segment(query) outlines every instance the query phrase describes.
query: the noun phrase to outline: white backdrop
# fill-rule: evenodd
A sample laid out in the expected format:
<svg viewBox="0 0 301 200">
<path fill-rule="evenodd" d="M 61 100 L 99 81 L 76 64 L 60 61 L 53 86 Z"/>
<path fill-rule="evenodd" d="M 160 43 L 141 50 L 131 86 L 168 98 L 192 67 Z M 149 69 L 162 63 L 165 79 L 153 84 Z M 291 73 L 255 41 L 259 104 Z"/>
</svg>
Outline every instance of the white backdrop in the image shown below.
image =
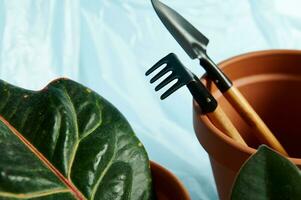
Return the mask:
<svg viewBox="0 0 301 200">
<path fill-rule="evenodd" d="M 0 0 L 0 77 L 8 82 L 30 89 L 40 89 L 53 79 L 64 75 L 86 85 L 99 93 L 113 103 L 128 119 L 138 136 L 144 144 L 151 159 L 157 161 L 171 170 L 183 181 L 194 199 L 210 200 L 217 198 L 209 161 L 206 153 L 199 144 L 194 134 L 192 126 L 191 97 L 186 89 L 182 89 L 164 101 L 159 100 L 159 94 L 155 93 L 144 74 L 156 61 L 170 52 L 176 52 L 184 63 L 200 76 L 203 72 L 197 62 L 191 60 L 174 40 L 161 23 L 153 10 L 149 0 L 36 0 Z M 217 62 L 235 55 L 254 50 L 277 48 L 301 48 L 301 2 L 297 0 L 286 1 L 276 0 L 251 0 L 247 1 L 235 0 L 166 0 L 162 1 L 175 9 L 190 21 L 210 39 L 208 53 Z"/>
</svg>

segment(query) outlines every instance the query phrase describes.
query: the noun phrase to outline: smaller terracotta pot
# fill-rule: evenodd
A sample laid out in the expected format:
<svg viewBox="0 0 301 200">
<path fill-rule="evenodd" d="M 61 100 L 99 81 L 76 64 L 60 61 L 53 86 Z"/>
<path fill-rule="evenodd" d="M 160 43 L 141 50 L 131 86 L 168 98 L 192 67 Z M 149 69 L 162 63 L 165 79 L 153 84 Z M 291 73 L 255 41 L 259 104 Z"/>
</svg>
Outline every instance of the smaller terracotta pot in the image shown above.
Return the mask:
<svg viewBox="0 0 301 200">
<path fill-rule="evenodd" d="M 152 161 L 151 162 L 151 168 L 153 181 L 154 189 L 156 196 L 157 200 L 190 200 L 190 197 L 188 192 L 178 178 L 165 168 L 158 164 Z"/>
<path fill-rule="evenodd" d="M 245 54 L 222 62 L 219 66 L 230 78 L 244 96 L 282 144 L 292 158 L 288 158 L 301 169 L 301 159 L 301 147 L 300 143 L 301 139 L 300 129 L 301 109 L 301 51 L 291 50 L 270 50 Z M 217 99 L 219 103 L 250 147 L 246 147 L 236 142 L 227 136 L 215 126 L 215 122 L 210 120 L 205 116 L 200 114 L 200 109 L 195 102 L 193 106 L 194 114 L 194 126 L 197 137 L 201 144 L 208 153 L 210 158 L 212 168 L 220 199 L 225 200 L 229 199 L 232 186 L 239 169 L 242 165 L 256 150 L 260 143 L 255 137 L 251 130 L 211 82 L 203 80 L 211 92 Z"/>
</svg>

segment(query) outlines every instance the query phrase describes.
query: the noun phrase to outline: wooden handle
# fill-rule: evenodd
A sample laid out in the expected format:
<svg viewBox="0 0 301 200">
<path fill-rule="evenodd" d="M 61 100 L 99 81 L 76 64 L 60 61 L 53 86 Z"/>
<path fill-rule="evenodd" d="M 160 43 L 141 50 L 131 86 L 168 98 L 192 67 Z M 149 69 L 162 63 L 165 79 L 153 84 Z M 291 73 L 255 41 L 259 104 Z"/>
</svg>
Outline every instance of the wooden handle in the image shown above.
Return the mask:
<svg viewBox="0 0 301 200">
<path fill-rule="evenodd" d="M 273 148 L 280 153 L 284 155 L 288 156 L 288 154 L 280 143 L 277 139 L 262 120 L 243 96 L 239 91 L 238 89 L 233 86 L 225 92 L 223 94 L 225 97 L 246 122 L 254 131 L 254 132 L 261 142 L 265 143 Z"/>
<path fill-rule="evenodd" d="M 247 145 L 244 140 L 239 133 L 230 120 L 224 112 L 220 107 L 219 104 L 214 111 L 210 113 L 207 113 L 207 115 L 211 121 L 214 121 L 216 125 L 222 129 L 221 131 L 225 132 L 226 134 L 238 142 L 246 146 L 248 146 Z"/>
</svg>

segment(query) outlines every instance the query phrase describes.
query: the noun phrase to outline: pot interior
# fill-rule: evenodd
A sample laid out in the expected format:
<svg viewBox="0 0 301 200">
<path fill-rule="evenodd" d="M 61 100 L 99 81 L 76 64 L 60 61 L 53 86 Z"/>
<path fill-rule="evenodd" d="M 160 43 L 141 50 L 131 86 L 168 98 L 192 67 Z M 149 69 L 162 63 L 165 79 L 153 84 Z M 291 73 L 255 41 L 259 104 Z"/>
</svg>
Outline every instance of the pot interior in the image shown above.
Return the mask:
<svg viewBox="0 0 301 200">
<path fill-rule="evenodd" d="M 288 53 L 286 54 L 270 54 L 250 57 L 228 63 L 226 62 L 221 66 L 224 72 L 228 75 L 235 85 L 245 97 L 288 152 L 290 157 L 301 158 L 301 146 L 300 144 L 301 138 L 301 55 L 299 51 L 298 55 Z M 247 142 L 249 146 L 256 148 L 261 144 L 257 139 L 252 131 L 211 82 L 207 81 L 206 83 L 216 98 L 223 109 Z"/>
</svg>

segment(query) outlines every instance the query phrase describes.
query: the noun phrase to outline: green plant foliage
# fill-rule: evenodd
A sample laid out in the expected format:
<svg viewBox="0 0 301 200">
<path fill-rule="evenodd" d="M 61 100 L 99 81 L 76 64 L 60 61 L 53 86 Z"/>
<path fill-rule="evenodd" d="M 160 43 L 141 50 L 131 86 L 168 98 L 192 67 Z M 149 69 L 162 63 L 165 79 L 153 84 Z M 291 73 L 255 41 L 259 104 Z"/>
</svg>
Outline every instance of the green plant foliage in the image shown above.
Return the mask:
<svg viewBox="0 0 301 200">
<path fill-rule="evenodd" d="M 57 79 L 40 91 L 32 91 L 19 88 L 2 81 L 0 83 L 0 115 L 4 117 L 0 119 L 0 199 L 62 199 L 66 200 L 70 199 L 133 200 L 146 200 L 151 199 L 151 176 L 148 157 L 144 148 L 135 135 L 129 124 L 119 111 L 107 101 L 91 90 L 73 81 L 65 79 Z"/>
<path fill-rule="evenodd" d="M 301 178 L 299 169 L 291 162 L 287 159 L 268 147 L 263 144 L 254 155 L 244 164 L 239 173 L 236 179 L 235 183 L 233 187 L 231 199 L 234 200 L 294 200 L 301 199 Z"/>
</svg>

